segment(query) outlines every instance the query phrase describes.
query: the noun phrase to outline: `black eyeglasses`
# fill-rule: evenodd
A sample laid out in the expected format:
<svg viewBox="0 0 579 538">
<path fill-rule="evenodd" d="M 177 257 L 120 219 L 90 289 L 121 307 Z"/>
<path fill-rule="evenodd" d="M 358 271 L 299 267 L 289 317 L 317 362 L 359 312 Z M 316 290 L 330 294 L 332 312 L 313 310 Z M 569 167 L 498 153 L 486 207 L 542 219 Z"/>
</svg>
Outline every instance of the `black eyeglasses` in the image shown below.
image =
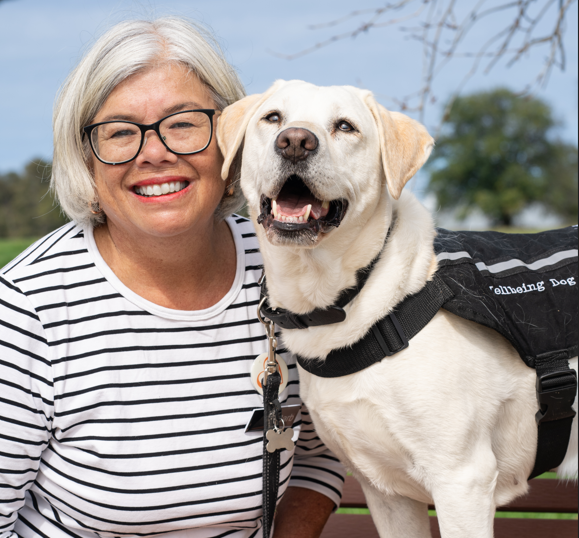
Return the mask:
<svg viewBox="0 0 579 538">
<path fill-rule="evenodd" d="M 173 153 L 179 155 L 189 155 L 201 152 L 207 148 L 211 142 L 213 131 L 213 117 L 217 111 L 213 109 L 197 109 L 178 112 L 167 116 L 152 124 L 146 125 L 133 122 L 115 120 L 89 125 L 83 128 L 84 133 L 88 136 L 92 150 L 97 158 L 105 164 L 117 165 L 129 162 L 137 157 L 143 147 L 146 131 L 154 130 L 166 148 Z"/>
</svg>

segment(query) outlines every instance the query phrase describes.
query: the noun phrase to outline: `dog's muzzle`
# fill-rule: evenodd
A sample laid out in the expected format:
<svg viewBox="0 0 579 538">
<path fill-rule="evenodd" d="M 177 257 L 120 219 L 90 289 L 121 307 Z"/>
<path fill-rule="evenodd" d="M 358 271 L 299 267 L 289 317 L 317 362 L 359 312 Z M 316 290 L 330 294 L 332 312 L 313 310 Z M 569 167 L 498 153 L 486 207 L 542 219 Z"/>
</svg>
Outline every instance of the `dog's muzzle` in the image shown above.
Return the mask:
<svg viewBox="0 0 579 538">
<path fill-rule="evenodd" d="M 276 197 L 270 198 L 264 195 L 261 196 L 260 205 L 261 212 L 258 218 L 258 223 L 263 225 L 265 231 L 274 230 L 289 239 L 294 235 L 298 236 L 303 235 L 317 236 L 320 232 L 327 232 L 334 228 L 339 226 L 345 215 L 347 208 L 347 201 L 342 199 L 329 201 L 319 200 L 311 191 L 300 176 L 293 174 L 286 181 Z"/>
</svg>

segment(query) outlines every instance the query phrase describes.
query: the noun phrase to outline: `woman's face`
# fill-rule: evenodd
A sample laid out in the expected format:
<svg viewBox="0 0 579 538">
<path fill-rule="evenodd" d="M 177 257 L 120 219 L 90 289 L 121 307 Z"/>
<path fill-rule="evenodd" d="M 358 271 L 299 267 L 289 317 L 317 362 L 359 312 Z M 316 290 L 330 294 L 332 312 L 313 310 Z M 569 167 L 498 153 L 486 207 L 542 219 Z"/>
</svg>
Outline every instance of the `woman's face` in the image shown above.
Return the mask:
<svg viewBox="0 0 579 538">
<path fill-rule="evenodd" d="M 224 183 L 219 176 L 223 160 L 214 135 L 208 148 L 200 153 L 192 155 L 176 155 L 167 150 L 153 130 L 146 132 L 143 147 L 139 155 L 131 162 L 114 166 L 102 163 L 93 155 L 93 167 L 99 203 L 106 215 L 109 228 L 114 227 L 116 232 L 136 238 L 145 234 L 158 237 L 170 237 L 189 232 L 203 232 L 206 227 L 212 225 L 214 212 L 224 192 Z M 93 123 L 118 119 L 145 124 L 151 124 L 174 112 L 193 109 L 214 109 L 215 105 L 206 88 L 194 74 L 188 74 L 182 66 L 171 64 L 149 69 L 131 76 L 115 88 L 95 117 Z M 181 190 L 158 196 L 145 196 L 136 192 L 143 192 L 143 187 L 171 183 L 174 190 L 176 181 L 187 186 Z"/>
</svg>

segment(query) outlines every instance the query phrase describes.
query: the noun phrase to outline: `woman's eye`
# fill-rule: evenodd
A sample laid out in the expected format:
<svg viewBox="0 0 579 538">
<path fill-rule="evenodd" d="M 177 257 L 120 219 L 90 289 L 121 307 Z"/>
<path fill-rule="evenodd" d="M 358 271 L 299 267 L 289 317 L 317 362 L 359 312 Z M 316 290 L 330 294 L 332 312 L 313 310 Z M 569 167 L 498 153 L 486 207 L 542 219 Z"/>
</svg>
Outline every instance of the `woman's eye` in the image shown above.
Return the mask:
<svg viewBox="0 0 579 538">
<path fill-rule="evenodd" d="M 266 120 L 271 123 L 279 123 L 280 121 L 280 116 L 278 113 L 274 112 L 265 116 L 265 120 Z"/>
<path fill-rule="evenodd" d="M 110 138 L 124 138 L 130 136 L 134 136 L 136 133 L 133 131 L 125 129 L 121 130 L 118 130 L 111 133 Z"/>
<path fill-rule="evenodd" d="M 342 131 L 345 132 L 349 132 L 354 130 L 354 128 L 349 122 L 342 120 L 337 123 L 337 128 Z"/>
<path fill-rule="evenodd" d="M 171 129 L 183 129 L 196 127 L 194 125 L 188 122 L 177 122 L 170 126 Z"/>
</svg>

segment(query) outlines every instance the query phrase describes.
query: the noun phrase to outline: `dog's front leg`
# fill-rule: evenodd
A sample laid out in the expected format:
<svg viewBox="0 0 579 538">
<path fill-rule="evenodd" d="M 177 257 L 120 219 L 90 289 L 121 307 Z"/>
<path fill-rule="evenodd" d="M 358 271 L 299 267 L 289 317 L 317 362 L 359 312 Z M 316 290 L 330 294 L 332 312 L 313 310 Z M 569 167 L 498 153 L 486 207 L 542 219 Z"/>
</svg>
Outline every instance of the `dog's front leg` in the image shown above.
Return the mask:
<svg viewBox="0 0 579 538">
<path fill-rule="evenodd" d="M 431 536 L 427 505 L 409 498 L 397 495 L 384 495 L 363 479 L 359 479 L 373 520 L 379 533 L 380 538 L 430 538 Z"/>
<path fill-rule="evenodd" d="M 494 495 L 498 473 L 495 465 L 484 465 L 484 461 L 478 461 L 468 466 L 458 467 L 435 479 L 435 485 L 433 489 L 433 496 L 442 538 L 492 538 L 495 509 Z"/>
</svg>

